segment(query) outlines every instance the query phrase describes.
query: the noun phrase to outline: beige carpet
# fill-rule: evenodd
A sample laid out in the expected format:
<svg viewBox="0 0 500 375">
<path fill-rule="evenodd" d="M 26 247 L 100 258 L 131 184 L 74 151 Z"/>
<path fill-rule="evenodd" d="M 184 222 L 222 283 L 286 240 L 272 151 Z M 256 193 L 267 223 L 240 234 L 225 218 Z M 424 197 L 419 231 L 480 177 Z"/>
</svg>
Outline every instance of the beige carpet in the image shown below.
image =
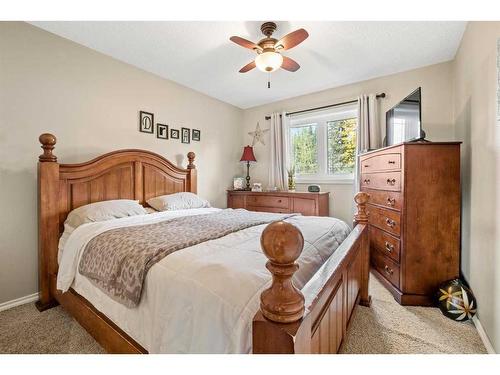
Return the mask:
<svg viewBox="0 0 500 375">
<path fill-rule="evenodd" d="M 0 313 L 0 353 L 104 353 L 104 351 L 96 341 L 70 316 L 59 306 L 41 313 L 40 313 L 33 304 L 26 304 Z"/>
<path fill-rule="evenodd" d="M 445 318 L 437 308 L 404 307 L 397 304 L 392 297 L 373 277 L 370 286 L 373 302 L 371 308 L 359 306 L 350 325 L 347 337 L 342 347 L 342 353 L 486 353 L 485 349 L 472 323 L 458 323 Z M 85 330 L 59 306 L 39 314 L 33 304 L 27 304 L 0 313 L 0 353 L 104 353 L 102 349 Z"/>
<path fill-rule="evenodd" d="M 372 297 L 372 304 L 370 308 L 359 306 L 356 310 L 349 328 L 346 339 L 341 349 L 341 353 L 364 354 L 390 354 L 451 353 L 455 354 L 468 353 L 486 353 L 486 350 L 472 322 L 455 322 L 445 317 L 438 308 L 401 306 L 395 301 L 390 293 L 372 276 L 370 280 L 370 293 Z"/>
</svg>

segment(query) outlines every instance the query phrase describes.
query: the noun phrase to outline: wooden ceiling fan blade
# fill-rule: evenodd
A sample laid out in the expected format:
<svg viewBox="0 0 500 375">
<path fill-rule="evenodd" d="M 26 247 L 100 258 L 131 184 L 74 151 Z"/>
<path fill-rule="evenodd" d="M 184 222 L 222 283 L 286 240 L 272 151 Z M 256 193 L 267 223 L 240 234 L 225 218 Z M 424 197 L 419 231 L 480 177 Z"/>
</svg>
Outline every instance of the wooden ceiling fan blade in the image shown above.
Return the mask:
<svg viewBox="0 0 500 375">
<path fill-rule="evenodd" d="M 275 48 L 279 48 L 283 50 L 287 50 L 292 48 L 303 42 L 309 35 L 305 29 L 299 29 L 297 30 L 292 32 L 286 35 L 275 44 Z"/>
<path fill-rule="evenodd" d="M 250 41 L 240 37 L 236 36 L 233 36 L 229 39 L 233 42 L 245 48 L 251 49 L 254 50 L 262 50 L 262 48 L 256 44 Z"/>
<path fill-rule="evenodd" d="M 281 66 L 281 68 L 282 68 L 288 71 L 293 72 L 297 71 L 300 67 L 300 65 L 294 60 L 288 57 L 284 56 L 283 57 L 283 62 Z"/>
<path fill-rule="evenodd" d="M 256 64 L 254 60 L 243 67 L 238 71 L 241 73 L 245 73 L 255 68 L 256 66 Z"/>
</svg>

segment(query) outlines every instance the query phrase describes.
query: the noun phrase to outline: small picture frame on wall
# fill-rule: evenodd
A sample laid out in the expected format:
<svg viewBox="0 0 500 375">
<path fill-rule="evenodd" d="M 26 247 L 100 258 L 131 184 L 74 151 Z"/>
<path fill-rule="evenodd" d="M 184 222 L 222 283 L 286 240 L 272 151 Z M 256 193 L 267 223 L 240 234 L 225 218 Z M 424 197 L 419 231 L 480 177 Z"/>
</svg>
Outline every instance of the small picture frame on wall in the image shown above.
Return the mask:
<svg viewBox="0 0 500 375">
<path fill-rule="evenodd" d="M 164 139 L 169 139 L 168 125 L 157 123 L 157 138 Z"/>
<path fill-rule="evenodd" d="M 181 142 L 187 144 L 191 143 L 190 142 L 190 130 L 191 129 L 182 127 L 181 130 Z"/>
<path fill-rule="evenodd" d="M 140 115 L 139 130 L 141 132 L 153 134 L 154 132 L 154 114 L 152 113 L 147 112 L 143 111 L 140 111 Z"/>
<path fill-rule="evenodd" d="M 179 130 L 177 129 L 171 129 L 170 132 L 170 138 L 173 139 L 179 139 Z"/>
<path fill-rule="evenodd" d="M 192 129 L 192 140 L 195 141 L 200 141 L 201 134 L 200 130 L 196 129 Z"/>
</svg>

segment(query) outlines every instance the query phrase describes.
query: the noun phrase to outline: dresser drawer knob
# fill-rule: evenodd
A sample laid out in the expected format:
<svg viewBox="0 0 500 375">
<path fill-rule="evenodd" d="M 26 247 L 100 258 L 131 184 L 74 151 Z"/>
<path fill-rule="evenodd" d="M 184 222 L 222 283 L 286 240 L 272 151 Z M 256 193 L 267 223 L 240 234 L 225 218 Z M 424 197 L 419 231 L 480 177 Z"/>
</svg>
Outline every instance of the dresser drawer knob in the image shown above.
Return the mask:
<svg viewBox="0 0 500 375">
<path fill-rule="evenodd" d="M 279 198 L 278 203 L 281 203 L 283 201 L 280 199 Z"/>
<path fill-rule="evenodd" d="M 394 249 L 394 245 L 391 244 L 386 241 L 385 243 L 385 247 L 388 252 L 392 253 L 392 252 Z"/>
<path fill-rule="evenodd" d="M 395 185 L 396 181 L 394 178 L 392 179 L 387 179 L 387 184 L 390 185 Z"/>
<path fill-rule="evenodd" d="M 395 164 L 395 161 L 394 160 L 390 160 L 389 159 L 388 164 Z"/>
<path fill-rule="evenodd" d="M 386 223 L 389 227 L 394 228 L 396 224 L 397 223 L 393 220 L 389 218 L 386 218 Z"/>
<path fill-rule="evenodd" d="M 387 274 L 391 275 L 393 274 L 393 270 L 389 267 L 386 265 L 385 265 L 384 269 Z"/>
<path fill-rule="evenodd" d="M 364 183 L 367 184 L 371 183 L 370 182 L 370 179 L 364 179 Z"/>
<path fill-rule="evenodd" d="M 365 164 L 364 167 L 367 168 L 370 166 L 367 164 Z"/>
<path fill-rule="evenodd" d="M 395 198 L 388 197 L 387 200 L 387 205 L 392 206 L 396 205 L 395 204 L 395 200 L 396 202 Z"/>
</svg>

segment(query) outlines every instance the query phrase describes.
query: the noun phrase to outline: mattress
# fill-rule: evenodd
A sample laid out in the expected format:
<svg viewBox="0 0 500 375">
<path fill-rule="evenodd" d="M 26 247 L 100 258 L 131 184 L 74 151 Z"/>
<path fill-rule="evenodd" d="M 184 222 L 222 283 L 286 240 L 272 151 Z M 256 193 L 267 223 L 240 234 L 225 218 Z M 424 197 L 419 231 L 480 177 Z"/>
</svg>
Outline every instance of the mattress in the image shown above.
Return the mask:
<svg viewBox="0 0 500 375">
<path fill-rule="evenodd" d="M 64 291 L 71 287 L 151 353 L 251 353 L 252 320 L 259 307 L 261 292 L 270 285 L 271 275 L 265 267 L 267 260 L 260 247 L 260 236 L 266 225 L 255 226 L 181 250 L 167 256 L 150 269 L 145 279 L 141 301 L 137 307 L 129 308 L 110 298 L 87 278 L 78 273 L 78 263 L 87 243 L 98 234 L 114 228 L 152 223 L 187 215 L 195 215 L 217 212 L 216 207 L 156 213 L 82 225 L 69 236 L 61 250 L 57 287 Z M 305 242 L 304 249 L 298 260 L 299 269 L 294 276 L 294 284 L 301 289 L 349 234 L 350 230 L 346 223 L 334 218 L 294 216 L 285 220 L 301 229 Z"/>
</svg>

